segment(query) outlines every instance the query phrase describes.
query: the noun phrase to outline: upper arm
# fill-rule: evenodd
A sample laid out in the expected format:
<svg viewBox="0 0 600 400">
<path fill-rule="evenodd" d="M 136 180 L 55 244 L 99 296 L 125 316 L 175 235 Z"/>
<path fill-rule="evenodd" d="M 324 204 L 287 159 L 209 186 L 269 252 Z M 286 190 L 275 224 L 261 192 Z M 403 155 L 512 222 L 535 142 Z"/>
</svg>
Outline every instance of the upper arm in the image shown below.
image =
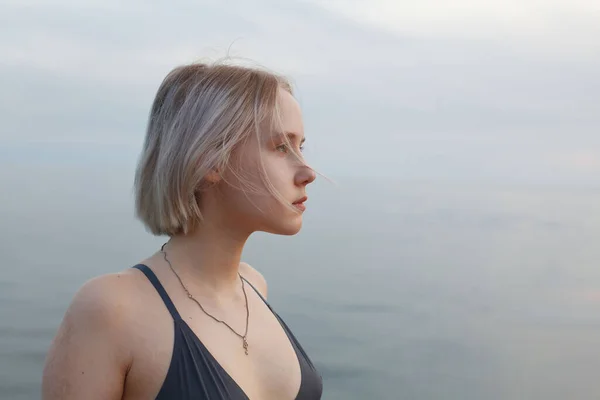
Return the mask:
<svg viewBox="0 0 600 400">
<path fill-rule="evenodd" d="M 42 396 L 43 400 L 69 400 L 73 399 L 102 400 L 121 399 L 126 375 L 131 362 L 131 353 L 126 343 L 127 338 L 126 325 L 127 302 L 123 298 L 123 292 L 120 288 L 119 276 L 107 275 L 87 281 L 75 295 L 63 319 L 47 355 L 43 373 Z"/>
<path fill-rule="evenodd" d="M 265 300 L 267 297 L 267 283 L 264 277 L 261 273 L 245 262 L 240 262 L 240 273 L 246 280 L 252 284 Z"/>
</svg>

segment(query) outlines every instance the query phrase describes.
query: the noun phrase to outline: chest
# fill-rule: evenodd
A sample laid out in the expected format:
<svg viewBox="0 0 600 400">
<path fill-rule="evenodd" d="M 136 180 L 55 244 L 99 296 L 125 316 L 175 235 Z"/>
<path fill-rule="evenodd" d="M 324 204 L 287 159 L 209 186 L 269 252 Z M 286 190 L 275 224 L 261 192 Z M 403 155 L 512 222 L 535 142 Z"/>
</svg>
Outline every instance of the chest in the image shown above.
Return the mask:
<svg viewBox="0 0 600 400">
<path fill-rule="evenodd" d="M 256 399 L 273 400 L 295 399 L 300 387 L 302 378 L 300 363 L 294 346 L 280 322 L 264 303 L 250 301 L 250 313 L 247 338 L 248 348 L 248 356 L 244 351 L 243 340 L 225 325 L 214 320 L 188 304 L 182 303 L 177 306 L 183 319 L 175 324 L 169 314 L 154 315 L 145 321 L 153 321 L 147 326 L 139 326 L 140 338 L 134 364 L 128 378 L 126 394 L 126 399 L 142 399 L 155 398 L 169 374 L 186 372 L 173 367 L 175 352 L 184 353 L 184 357 L 197 357 L 209 359 L 222 377 L 213 377 L 233 384 L 252 400 Z M 243 334 L 244 326 L 238 322 L 246 319 L 230 314 L 231 326 L 236 332 Z M 208 384 L 207 379 L 211 379 L 212 372 L 205 377 L 198 376 L 198 380 L 203 380 Z"/>
</svg>

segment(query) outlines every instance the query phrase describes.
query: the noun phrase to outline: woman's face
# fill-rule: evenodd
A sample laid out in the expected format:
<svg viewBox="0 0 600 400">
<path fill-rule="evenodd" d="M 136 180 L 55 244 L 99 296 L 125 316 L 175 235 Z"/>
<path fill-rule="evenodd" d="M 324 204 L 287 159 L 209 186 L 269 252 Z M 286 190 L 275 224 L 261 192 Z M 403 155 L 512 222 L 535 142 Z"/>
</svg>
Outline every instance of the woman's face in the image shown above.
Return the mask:
<svg viewBox="0 0 600 400">
<path fill-rule="evenodd" d="M 224 211 L 234 218 L 233 222 L 250 231 L 263 231 L 277 234 L 292 235 L 297 233 L 302 225 L 302 215 L 305 209 L 306 187 L 316 179 L 315 172 L 305 164 L 303 158 L 297 156 L 301 151 L 304 140 L 304 131 L 301 111 L 298 103 L 289 92 L 280 88 L 278 99 L 281 130 L 276 132 L 264 132 L 258 140 L 255 135 L 233 155 L 234 164 L 232 170 L 225 171 L 224 182 L 230 183 L 222 186 Z M 268 192 L 267 188 L 260 175 L 261 152 L 267 177 L 275 189 L 285 200 L 285 206 Z M 239 189 L 249 186 L 261 189 L 265 194 L 249 193 Z"/>
</svg>

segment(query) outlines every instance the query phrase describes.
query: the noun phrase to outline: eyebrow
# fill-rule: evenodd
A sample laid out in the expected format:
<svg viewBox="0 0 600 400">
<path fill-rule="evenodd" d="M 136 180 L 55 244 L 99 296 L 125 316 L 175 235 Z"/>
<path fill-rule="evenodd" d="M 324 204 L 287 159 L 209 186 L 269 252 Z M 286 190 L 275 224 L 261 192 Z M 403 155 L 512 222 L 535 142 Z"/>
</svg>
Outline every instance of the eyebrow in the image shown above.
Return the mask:
<svg viewBox="0 0 600 400">
<path fill-rule="evenodd" d="M 279 136 L 286 136 L 291 140 L 298 138 L 300 135 L 295 132 L 291 131 L 287 131 L 283 132 L 278 132 L 274 135 Z M 306 137 L 304 137 L 300 140 L 300 144 L 302 144 L 306 141 Z"/>
</svg>

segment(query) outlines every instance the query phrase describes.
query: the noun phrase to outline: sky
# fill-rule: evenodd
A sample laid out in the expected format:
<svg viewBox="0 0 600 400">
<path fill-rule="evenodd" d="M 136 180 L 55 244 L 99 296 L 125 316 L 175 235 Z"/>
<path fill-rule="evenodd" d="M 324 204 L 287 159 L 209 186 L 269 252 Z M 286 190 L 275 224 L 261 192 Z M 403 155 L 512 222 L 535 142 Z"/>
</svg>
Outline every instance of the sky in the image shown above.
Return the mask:
<svg viewBox="0 0 600 400">
<path fill-rule="evenodd" d="M 141 147 L 150 104 L 161 80 L 173 67 L 187 62 L 216 60 L 228 56 L 256 64 L 291 77 L 304 114 L 307 160 L 321 172 L 333 178 L 342 177 L 453 180 L 555 184 L 600 185 L 600 3 L 596 0 L 422 0 L 418 2 L 405 0 L 194 1 L 40 0 L 0 0 L 0 165 L 36 165 L 103 166 L 135 163 Z"/>
</svg>

